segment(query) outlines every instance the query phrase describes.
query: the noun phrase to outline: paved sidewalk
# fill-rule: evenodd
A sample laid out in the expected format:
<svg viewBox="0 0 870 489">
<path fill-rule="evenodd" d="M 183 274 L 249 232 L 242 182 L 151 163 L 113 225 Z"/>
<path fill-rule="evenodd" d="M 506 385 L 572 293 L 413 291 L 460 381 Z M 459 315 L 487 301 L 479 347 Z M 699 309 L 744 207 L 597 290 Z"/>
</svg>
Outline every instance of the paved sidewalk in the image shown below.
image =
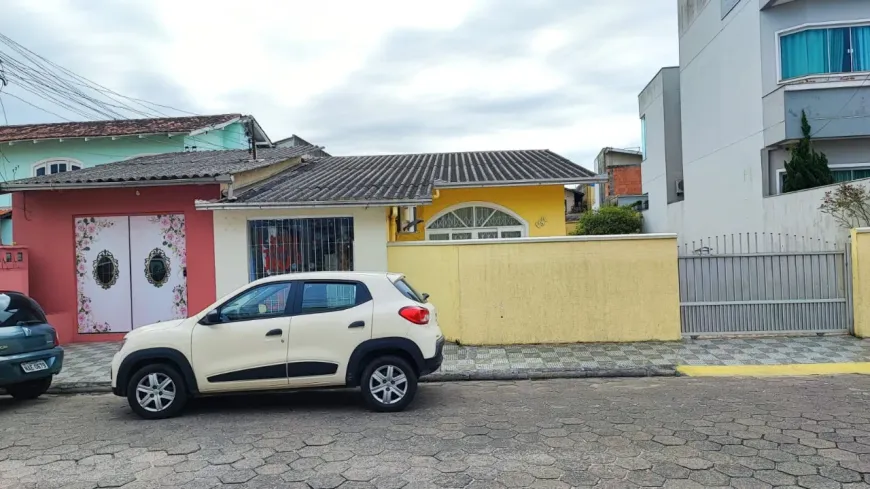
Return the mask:
<svg viewBox="0 0 870 489">
<path fill-rule="evenodd" d="M 870 361 L 870 342 L 847 336 L 801 337 L 690 340 L 665 343 L 632 343 L 481 347 L 446 345 L 443 367 L 427 381 L 511 379 L 565 377 L 616 377 L 676 375 L 675 367 L 679 365 L 765 365 L 864 362 Z M 109 376 L 111 357 L 119 349 L 120 343 L 84 343 L 65 346 L 66 356 L 63 372 L 55 379 L 53 390 L 58 391 L 104 391 L 109 389 Z"/>
</svg>

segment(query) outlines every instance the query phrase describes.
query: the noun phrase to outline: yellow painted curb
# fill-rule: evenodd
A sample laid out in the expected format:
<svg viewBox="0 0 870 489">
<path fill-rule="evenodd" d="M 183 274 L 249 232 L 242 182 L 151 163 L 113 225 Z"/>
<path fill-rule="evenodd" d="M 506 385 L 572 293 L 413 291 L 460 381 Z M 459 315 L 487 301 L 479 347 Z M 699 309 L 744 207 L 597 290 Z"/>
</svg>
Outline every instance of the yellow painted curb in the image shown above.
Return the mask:
<svg viewBox="0 0 870 489">
<path fill-rule="evenodd" d="M 844 363 L 794 364 L 772 365 L 710 366 L 678 366 L 677 370 L 680 374 L 695 377 L 701 377 L 770 376 L 797 376 L 820 375 L 851 374 L 870 374 L 870 362 L 849 362 Z"/>
</svg>

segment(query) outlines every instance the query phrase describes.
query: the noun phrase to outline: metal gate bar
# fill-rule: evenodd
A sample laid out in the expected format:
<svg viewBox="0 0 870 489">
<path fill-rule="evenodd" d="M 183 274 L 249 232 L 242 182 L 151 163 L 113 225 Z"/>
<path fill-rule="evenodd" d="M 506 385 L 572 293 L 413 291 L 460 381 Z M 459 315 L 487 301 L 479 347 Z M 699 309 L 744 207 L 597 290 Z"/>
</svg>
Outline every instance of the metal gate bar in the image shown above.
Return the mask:
<svg viewBox="0 0 870 489">
<path fill-rule="evenodd" d="M 747 253 L 679 256 L 679 270 L 682 334 L 693 335 L 834 332 L 847 332 L 851 329 L 850 290 L 851 285 L 847 250 L 833 251 Z"/>
</svg>

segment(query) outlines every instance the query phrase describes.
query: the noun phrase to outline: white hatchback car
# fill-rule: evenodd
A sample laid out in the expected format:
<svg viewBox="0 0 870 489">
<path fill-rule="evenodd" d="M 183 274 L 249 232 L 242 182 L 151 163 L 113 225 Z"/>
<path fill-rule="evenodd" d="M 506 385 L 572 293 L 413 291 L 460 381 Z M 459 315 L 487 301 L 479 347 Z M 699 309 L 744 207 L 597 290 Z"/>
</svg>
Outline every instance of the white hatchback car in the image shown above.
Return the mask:
<svg viewBox="0 0 870 489">
<path fill-rule="evenodd" d="M 366 403 L 372 410 L 391 412 L 403 410 L 415 396 L 418 378 L 437 370 L 441 364 L 444 339 L 438 326 L 434 307 L 426 302 L 427 294 L 418 294 L 400 274 L 344 272 L 318 272 L 275 276 L 258 280 L 237 290 L 190 318 L 163 322 L 138 328 L 126 335 L 123 345 L 112 361 L 112 388 L 116 395 L 126 397 L 132 409 L 143 418 L 154 419 L 178 415 L 190 397 L 215 394 L 311 388 L 360 386 Z"/>
</svg>

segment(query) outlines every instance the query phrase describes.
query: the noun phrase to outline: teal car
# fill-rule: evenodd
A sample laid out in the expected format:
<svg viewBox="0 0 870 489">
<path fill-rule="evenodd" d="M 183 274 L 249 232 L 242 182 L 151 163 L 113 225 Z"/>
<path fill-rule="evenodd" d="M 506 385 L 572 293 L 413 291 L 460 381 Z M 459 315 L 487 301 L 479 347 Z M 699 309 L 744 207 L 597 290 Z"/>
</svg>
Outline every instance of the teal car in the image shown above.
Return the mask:
<svg viewBox="0 0 870 489">
<path fill-rule="evenodd" d="M 47 323 L 46 317 L 41 307 L 31 298 L 19 292 L 0 291 L 0 389 L 17 399 L 35 399 L 47 391 L 51 384 L 53 376 L 61 371 L 64 351 L 59 345 L 55 329 Z"/>
</svg>

